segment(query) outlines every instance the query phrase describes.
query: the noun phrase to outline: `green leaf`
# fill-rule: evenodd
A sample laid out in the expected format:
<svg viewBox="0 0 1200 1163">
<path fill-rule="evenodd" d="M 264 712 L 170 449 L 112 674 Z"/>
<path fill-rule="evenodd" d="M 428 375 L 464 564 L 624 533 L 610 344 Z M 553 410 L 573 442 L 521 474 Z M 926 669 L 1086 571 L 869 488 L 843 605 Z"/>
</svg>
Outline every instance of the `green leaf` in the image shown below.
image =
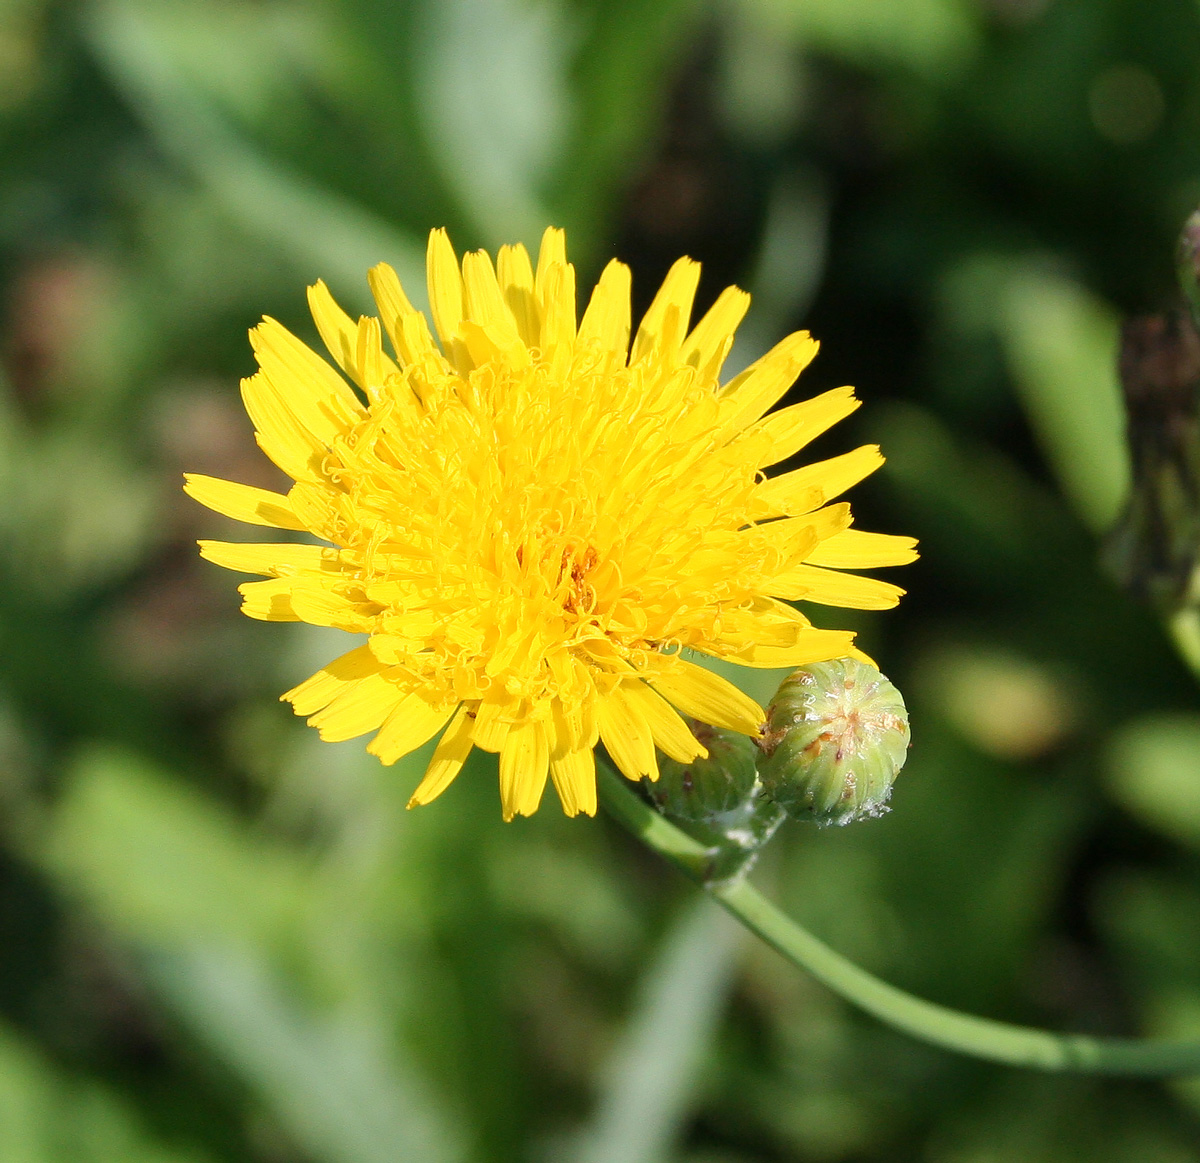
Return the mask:
<svg viewBox="0 0 1200 1163">
<path fill-rule="evenodd" d="M 98 750 L 83 755 L 76 764 L 51 823 L 44 859 L 69 891 L 85 899 L 124 936 L 145 944 L 189 945 L 216 939 L 252 947 L 278 947 L 292 941 L 306 910 L 307 874 L 297 856 L 256 834 L 215 803 L 132 756 L 119 752 Z"/>
<path fill-rule="evenodd" d="M 416 55 L 418 100 L 424 118 L 430 150 L 488 246 L 519 241 L 535 248 L 548 221 L 538 192 L 564 136 L 569 105 L 565 74 L 567 38 L 560 7 L 542 0 L 536 4 L 519 0 L 441 0 L 424 6 L 421 49 Z"/>
<path fill-rule="evenodd" d="M 994 595 L 1005 596 L 1043 587 L 1042 575 L 1048 567 L 1061 572 L 1074 567 L 1068 555 L 1077 552 L 1080 534 L 1050 490 L 1034 482 L 1009 457 L 978 441 L 961 438 L 932 413 L 908 404 L 877 405 L 867 419 L 866 434 L 886 447 L 887 459 L 880 478 L 893 486 L 920 523 L 915 531 L 922 536 L 922 557 L 934 559 Z"/>
<path fill-rule="evenodd" d="M 980 30 L 978 17 L 972 7 L 959 0 L 906 0 L 903 4 L 886 0 L 860 0 L 855 4 L 839 0 L 741 0 L 742 5 L 766 23 L 803 44 L 867 67 L 900 65 L 940 82 L 957 74 L 970 58 L 977 45 Z"/>
<path fill-rule="evenodd" d="M 640 986 L 635 1009 L 605 1071 L 597 1112 L 583 1137 L 579 1154 L 580 1163 L 657 1163 L 667 1156 L 690 1110 L 699 1066 L 708 1046 L 730 984 L 739 934 L 736 925 L 707 897 L 695 897 L 671 928 Z"/>
<path fill-rule="evenodd" d="M 201 94 L 190 86 L 170 51 L 170 39 L 159 25 L 166 19 L 154 6 L 132 0 L 103 0 L 92 9 L 87 29 L 97 57 L 147 126 L 166 155 L 200 182 L 239 225 L 277 247 L 312 279 L 319 276 L 339 286 L 362 288 L 357 305 L 368 305 L 364 273 L 380 260 L 393 263 L 417 307 L 424 287 L 423 246 L 367 210 L 272 162 L 232 132 Z"/>
<path fill-rule="evenodd" d="M 1116 373 L 1117 321 L 1114 310 L 1070 279 L 1030 267 L 1016 271 L 1006 285 L 1001 308 L 1000 330 L 1017 386 L 1034 432 L 1074 509 L 1094 533 L 1105 532 L 1114 523 L 1129 492 L 1131 471 L 1126 441 L 1124 408 Z"/>
<path fill-rule="evenodd" d="M 573 65 L 574 117 L 569 138 L 559 158 L 556 180 L 550 201 L 551 209 L 568 229 L 574 252 L 585 260 L 603 236 L 613 197 L 628 179 L 646 141 L 657 126 L 673 66 L 689 45 L 700 6 L 695 0 L 591 0 L 588 23 Z"/>
<path fill-rule="evenodd" d="M 174 1151 L 154 1141 L 139 1124 L 136 1115 L 116 1095 L 100 1085 L 58 1071 L 19 1036 L 0 1025 L 0 1157 L 7 1163 L 186 1163 L 199 1157 Z"/>
<path fill-rule="evenodd" d="M 203 950 L 154 956 L 150 961 L 152 979 L 198 1034 L 262 1096 L 297 1143 L 313 1158 L 328 1163 L 445 1163 L 462 1158 L 462 1148 L 448 1116 L 420 1082 L 408 1074 L 388 1046 L 383 1015 L 360 1011 L 317 1016 L 303 1011 L 289 998 L 287 989 L 256 958 L 211 945 Z"/>
<path fill-rule="evenodd" d="M 94 426 L 70 422 L 42 432 L 26 424 L 13 424 L 9 446 L 0 434 L 0 530 L 20 567 L 13 570 L 15 582 L 28 592 L 59 597 L 86 586 L 96 586 L 117 577 L 137 563 L 157 535 L 158 497 L 154 483 L 107 433 L 100 439 Z"/>
<path fill-rule="evenodd" d="M 1108 774 L 1110 788 L 1119 802 L 1142 822 L 1191 847 L 1200 847 L 1200 716 L 1184 713 L 1148 715 L 1124 726 L 1114 736 L 1108 749 Z"/>
</svg>

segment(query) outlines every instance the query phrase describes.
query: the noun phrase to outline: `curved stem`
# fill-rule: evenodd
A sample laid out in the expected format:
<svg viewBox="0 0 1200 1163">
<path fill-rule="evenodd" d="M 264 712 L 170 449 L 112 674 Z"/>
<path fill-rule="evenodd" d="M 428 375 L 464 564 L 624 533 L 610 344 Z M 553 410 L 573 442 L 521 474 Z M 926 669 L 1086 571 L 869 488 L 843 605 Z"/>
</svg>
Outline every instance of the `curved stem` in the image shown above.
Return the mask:
<svg viewBox="0 0 1200 1163">
<path fill-rule="evenodd" d="M 657 813 L 601 761 L 598 774 L 601 799 L 607 811 L 638 837 L 704 888 L 740 921 L 798 967 L 803 968 L 836 993 L 887 1024 L 934 1045 L 987 1060 L 1041 1070 L 1148 1076 L 1200 1073 L 1200 1044 L 1067 1035 L 975 1017 L 919 998 L 890 985 L 833 951 L 776 907 L 744 879 L 713 882 L 705 879 L 713 853 Z"/>
</svg>

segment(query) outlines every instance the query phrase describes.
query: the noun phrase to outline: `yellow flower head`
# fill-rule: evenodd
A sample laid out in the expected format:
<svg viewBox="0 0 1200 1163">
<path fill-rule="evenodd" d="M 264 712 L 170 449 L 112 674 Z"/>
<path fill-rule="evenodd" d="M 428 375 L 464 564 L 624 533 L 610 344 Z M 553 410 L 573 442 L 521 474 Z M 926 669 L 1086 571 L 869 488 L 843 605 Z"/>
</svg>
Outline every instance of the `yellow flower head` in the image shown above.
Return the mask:
<svg viewBox="0 0 1200 1163">
<path fill-rule="evenodd" d="M 503 817 L 535 812 L 549 774 L 568 815 L 596 810 L 593 749 L 599 740 L 628 778 L 657 777 L 655 747 L 684 763 L 705 752 L 680 715 L 756 735 L 764 711 L 737 688 L 684 657 L 689 650 L 754 667 L 793 666 L 856 654 L 850 632 L 816 629 L 786 601 L 799 599 L 856 608 L 892 607 L 902 591 L 889 583 L 837 571 L 909 562 L 913 540 L 852 530 L 849 505 L 829 502 L 883 463 L 875 445 L 765 480 L 763 469 L 787 458 L 858 406 L 849 387 L 765 415 L 817 351 L 807 333 L 793 334 L 723 387 L 717 377 L 750 297 L 732 287 L 688 330 L 700 267 L 687 258 L 675 263 L 630 343 L 630 271 L 611 261 L 577 324 L 575 281 L 561 230 L 543 237 L 536 270 L 522 246 L 465 254 L 460 267 L 444 230 L 431 233 L 428 251 L 429 296 L 438 343 L 386 264 L 368 274 L 381 319 L 347 317 L 320 281 L 308 292 L 324 345 L 358 392 L 329 364 L 270 318 L 250 332 L 260 371 L 241 385 L 260 446 L 296 483 L 286 495 L 198 475 L 186 477 L 189 495 L 218 512 L 253 524 L 311 532 L 326 545 L 200 543 L 203 556 L 228 568 L 267 577 L 241 586 L 245 613 L 257 619 L 306 622 L 367 634 L 368 639 L 283 696 L 329 741 L 377 732 L 367 749 L 388 765 L 441 733 L 411 806 L 431 801 L 454 779 L 474 745 L 498 754 Z"/>
</svg>

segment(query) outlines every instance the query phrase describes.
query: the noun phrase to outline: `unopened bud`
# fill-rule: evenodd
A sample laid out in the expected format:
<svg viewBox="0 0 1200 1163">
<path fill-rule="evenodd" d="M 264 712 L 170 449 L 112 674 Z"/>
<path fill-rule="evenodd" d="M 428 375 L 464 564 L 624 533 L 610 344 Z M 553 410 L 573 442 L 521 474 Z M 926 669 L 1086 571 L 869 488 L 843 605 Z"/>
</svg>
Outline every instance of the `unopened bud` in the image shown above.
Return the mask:
<svg viewBox="0 0 1200 1163">
<path fill-rule="evenodd" d="M 756 741 L 744 735 L 691 720 L 691 731 L 708 750 L 708 755 L 685 764 L 664 756 L 660 757 L 660 773 L 657 782 L 642 781 L 652 801 L 664 815 L 684 825 L 686 831 L 709 847 L 713 858 L 705 878 L 710 881 L 726 880 L 746 873 L 783 818 L 781 809 L 763 795 L 756 768 L 758 749 Z"/>
<path fill-rule="evenodd" d="M 744 735 L 693 721 L 692 732 L 708 751 L 708 756 L 684 764 L 665 756 L 660 763 L 660 778 L 655 782 L 644 782 L 651 799 L 663 814 L 681 821 L 700 823 L 712 823 L 729 812 L 739 810 L 753 794 L 757 780 L 756 761 L 757 749 L 755 741 Z"/>
<path fill-rule="evenodd" d="M 892 785 L 906 758 L 910 737 L 907 712 L 899 690 L 875 668 L 852 658 L 803 666 L 784 680 L 770 705 L 757 767 L 764 793 L 792 818 L 839 825 L 885 813 Z"/>
</svg>

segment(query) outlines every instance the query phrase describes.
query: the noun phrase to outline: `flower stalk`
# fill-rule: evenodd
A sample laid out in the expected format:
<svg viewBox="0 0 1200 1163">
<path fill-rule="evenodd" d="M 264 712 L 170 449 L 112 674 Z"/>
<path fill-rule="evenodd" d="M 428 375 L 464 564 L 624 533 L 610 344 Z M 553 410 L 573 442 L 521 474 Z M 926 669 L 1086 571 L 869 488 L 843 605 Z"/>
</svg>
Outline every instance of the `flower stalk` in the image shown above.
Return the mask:
<svg viewBox="0 0 1200 1163">
<path fill-rule="evenodd" d="M 1063 1034 L 981 1018 L 926 1001 L 884 982 L 828 947 L 763 896 L 745 877 L 714 877 L 715 853 L 660 815 L 598 758 L 599 800 L 609 815 L 716 899 L 734 917 L 797 967 L 805 970 L 845 1000 L 900 1031 L 940 1048 L 1007 1065 L 1048 1071 L 1126 1076 L 1159 1077 L 1200 1073 L 1200 1042 L 1172 1042 Z"/>
</svg>

